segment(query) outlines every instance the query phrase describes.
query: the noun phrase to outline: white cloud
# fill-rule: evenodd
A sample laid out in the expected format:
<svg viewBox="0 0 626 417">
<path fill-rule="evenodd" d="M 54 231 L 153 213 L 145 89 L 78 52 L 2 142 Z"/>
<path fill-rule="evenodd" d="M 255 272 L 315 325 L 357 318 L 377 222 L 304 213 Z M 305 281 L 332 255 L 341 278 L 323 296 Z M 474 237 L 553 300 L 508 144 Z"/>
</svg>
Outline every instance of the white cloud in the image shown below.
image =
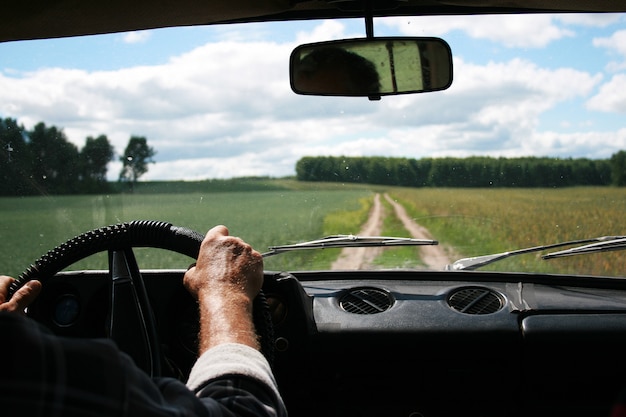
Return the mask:
<svg viewBox="0 0 626 417">
<path fill-rule="evenodd" d="M 296 38 L 297 43 L 307 43 L 339 39 L 344 38 L 349 36 L 345 34 L 345 25 L 339 21 L 333 20 L 327 20 L 318 25 L 313 31 L 309 32 L 302 31 L 297 33 Z"/>
<path fill-rule="evenodd" d="M 232 176 L 232 172 L 237 172 L 237 176 L 249 176 L 262 175 L 273 169 L 271 160 L 264 160 L 259 158 L 252 154 L 243 153 L 243 154 L 227 157 L 213 158 L 196 158 L 181 160 L 160 162 L 149 166 L 149 171 L 141 180 L 148 180 L 164 178 L 180 177 L 183 173 L 185 180 L 198 180 L 210 178 L 228 178 Z"/>
<path fill-rule="evenodd" d="M 570 14 L 565 14 L 557 15 L 556 19 L 568 25 L 578 25 L 586 27 L 606 27 L 624 20 L 624 15 L 619 13 L 572 13 Z"/>
<path fill-rule="evenodd" d="M 606 67 L 609 72 L 617 72 L 626 69 L 626 30 L 618 30 L 609 37 L 595 38 L 593 40 L 593 46 L 606 48 L 611 56 L 617 56 L 617 61 L 613 60 L 608 63 Z"/>
<path fill-rule="evenodd" d="M 418 36 L 441 36 L 456 31 L 462 31 L 473 38 L 497 42 L 509 47 L 523 47 L 536 48 L 543 47 L 556 40 L 574 35 L 574 31 L 558 26 L 555 17 L 547 15 L 487 15 L 483 16 L 451 16 L 431 17 L 391 18 L 379 19 L 384 24 L 395 28 L 405 35 Z"/>
<path fill-rule="evenodd" d="M 607 112 L 612 112 L 624 114 L 626 115 L 626 74 L 617 74 L 600 88 L 599 92 L 588 100 L 587 105 L 589 109 Z"/>
<path fill-rule="evenodd" d="M 568 157 L 572 155 L 568 154 L 573 147 L 583 152 L 582 156 L 590 158 L 607 158 L 612 154 L 620 150 L 626 149 L 626 127 L 613 132 L 582 132 L 574 133 L 546 132 L 538 133 L 532 136 L 523 150 L 527 152 L 520 155 L 528 155 L 530 151 L 540 155 L 551 155 L 563 157 Z"/>
<path fill-rule="evenodd" d="M 502 156 L 538 155 L 607 157 L 618 146 L 626 147 L 626 128 L 601 134 L 584 127 L 577 133 L 539 131 L 541 116 L 563 104 L 586 100 L 595 93 L 588 103 L 590 109 L 625 112 L 626 78 L 617 74 L 597 91 L 602 76 L 571 68 L 545 69 L 533 62 L 519 58 L 479 65 L 455 59 L 455 81 L 449 90 L 438 93 L 385 97 L 378 103 L 364 99 L 297 96 L 290 91 L 287 78 L 288 56 L 296 42 L 243 42 L 232 39 L 208 44 L 172 58 L 163 65 L 133 67 L 112 71 L 86 71 L 54 68 L 28 73 L 0 72 L 0 116 L 16 118 L 28 128 L 41 121 L 61 127 L 72 141 L 82 147 L 85 137 L 106 134 L 121 154 L 131 135 L 145 135 L 158 154 L 144 179 L 191 179 L 257 175 L 283 176 L 293 174 L 296 161 L 304 155 L 373 155 L 414 157 L 483 155 Z M 568 33 L 558 29 L 552 20 L 540 20 L 536 39 L 522 40 L 522 29 L 517 27 L 515 17 L 506 24 L 495 25 L 494 21 L 484 21 L 472 28 L 460 18 L 451 20 L 455 29 L 474 30 L 475 36 L 497 36 L 499 30 L 502 41 L 537 46 Z M 346 36 L 344 25 L 329 21 L 323 23 L 309 33 L 298 33 L 299 41 L 316 41 Z M 553 125 L 571 129 L 592 117 L 581 108 Z M 110 164 L 109 177 L 114 180 L 119 172 L 119 162 Z M 431 28 L 436 28 L 439 20 L 435 18 Z M 441 31 L 450 30 L 441 23 Z"/>
<path fill-rule="evenodd" d="M 147 30 L 143 31 L 135 31 L 126 33 L 122 35 L 122 42 L 130 44 L 143 43 L 150 39 L 151 35 L 151 31 Z"/>
</svg>

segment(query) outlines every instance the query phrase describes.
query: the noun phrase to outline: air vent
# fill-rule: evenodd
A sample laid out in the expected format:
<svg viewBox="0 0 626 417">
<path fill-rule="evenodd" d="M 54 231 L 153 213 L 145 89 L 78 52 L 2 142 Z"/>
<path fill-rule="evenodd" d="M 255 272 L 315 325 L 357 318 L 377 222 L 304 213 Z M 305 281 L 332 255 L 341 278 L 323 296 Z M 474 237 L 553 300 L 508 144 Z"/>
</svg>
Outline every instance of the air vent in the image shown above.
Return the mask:
<svg viewBox="0 0 626 417">
<path fill-rule="evenodd" d="M 387 292 L 377 288 L 366 287 L 362 288 L 351 289 L 342 296 L 339 302 L 341 308 L 347 312 L 357 314 L 375 314 L 383 312 L 387 310 L 392 306 L 394 301 L 391 295 Z"/>
<path fill-rule="evenodd" d="M 504 304 L 503 297 L 491 289 L 480 287 L 469 287 L 456 290 L 449 295 L 448 300 L 450 307 L 462 313 L 477 315 L 494 313 L 503 308 Z"/>
</svg>

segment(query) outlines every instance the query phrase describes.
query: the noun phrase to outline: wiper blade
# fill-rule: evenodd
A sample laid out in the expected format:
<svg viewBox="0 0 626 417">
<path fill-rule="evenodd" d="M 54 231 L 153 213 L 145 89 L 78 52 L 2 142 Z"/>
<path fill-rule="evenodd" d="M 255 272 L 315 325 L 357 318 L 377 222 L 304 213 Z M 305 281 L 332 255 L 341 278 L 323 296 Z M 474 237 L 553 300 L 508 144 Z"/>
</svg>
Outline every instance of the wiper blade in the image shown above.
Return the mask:
<svg viewBox="0 0 626 417">
<path fill-rule="evenodd" d="M 576 247 L 560 251 L 547 254 L 542 256 L 543 259 L 549 259 L 582 254 L 621 250 L 626 249 L 626 236 L 606 236 L 602 238 L 602 240 L 596 243 Z"/>
<path fill-rule="evenodd" d="M 399 237 L 379 236 L 334 235 L 319 239 L 295 244 L 275 246 L 270 246 L 268 252 L 261 254 L 266 257 L 289 251 L 312 249 L 358 247 L 383 246 L 399 246 L 422 245 L 438 245 L 438 241 L 426 239 L 419 239 Z"/>
<path fill-rule="evenodd" d="M 484 266 L 509 257 L 517 255 L 546 250 L 558 247 L 594 242 L 608 242 L 622 239 L 626 240 L 626 236 L 603 236 L 592 238 L 568 241 L 552 244 L 532 247 L 511 251 L 488 255 L 460 259 L 451 264 L 446 266 L 445 270 L 474 270 Z M 568 256 L 564 255 L 550 256 L 568 251 L 562 251 L 551 254 L 544 255 L 542 259 L 549 259 L 546 257 Z M 617 250 L 617 248 L 610 250 Z"/>
</svg>

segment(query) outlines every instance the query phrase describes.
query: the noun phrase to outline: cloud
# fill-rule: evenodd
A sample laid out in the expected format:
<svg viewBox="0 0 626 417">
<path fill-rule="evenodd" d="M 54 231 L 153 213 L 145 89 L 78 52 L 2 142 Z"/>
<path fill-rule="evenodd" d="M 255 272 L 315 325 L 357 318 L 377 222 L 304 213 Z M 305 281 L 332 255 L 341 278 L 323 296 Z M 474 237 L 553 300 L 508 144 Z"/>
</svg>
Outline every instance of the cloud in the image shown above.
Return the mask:
<svg viewBox="0 0 626 417">
<path fill-rule="evenodd" d="M 607 112 L 614 112 L 626 115 L 626 74 L 618 74 L 606 83 L 602 85 L 598 93 L 589 99 L 587 103 L 587 107 L 592 110 Z"/>
<path fill-rule="evenodd" d="M 310 32 L 301 31 L 297 33 L 296 38 L 297 43 L 307 43 L 339 39 L 349 37 L 345 34 L 346 26 L 338 20 L 328 20 L 323 22 Z"/>
<path fill-rule="evenodd" d="M 122 42 L 129 44 L 144 43 L 150 39 L 152 32 L 148 30 L 144 31 L 135 31 L 126 33 L 122 35 Z"/>
<path fill-rule="evenodd" d="M 606 67 L 608 72 L 617 72 L 626 69 L 626 30 L 618 30 L 609 37 L 602 37 L 594 38 L 592 42 L 594 46 L 607 49 L 610 55 L 617 56 L 617 61 L 613 60 L 608 63 Z"/>
<path fill-rule="evenodd" d="M 626 127 L 612 132 L 584 132 L 570 133 L 554 132 L 554 131 L 538 133 L 531 138 L 526 144 L 527 151 L 539 152 L 538 154 L 559 156 L 564 158 L 571 157 L 570 152 L 572 148 L 578 149 L 582 156 L 593 159 L 606 158 L 618 151 L 626 149 Z"/>
<path fill-rule="evenodd" d="M 231 177 L 232 172 L 237 172 L 237 176 L 252 176 L 259 175 L 260 172 L 266 172 L 271 171 L 275 168 L 271 159 L 261 159 L 252 154 L 245 153 L 237 155 L 217 158 L 192 158 L 188 159 L 162 162 L 149 166 L 149 171 L 141 180 L 148 180 L 172 177 L 172 173 L 176 173 L 185 172 L 185 180 L 200 180 L 210 178 L 227 178 Z"/>
<path fill-rule="evenodd" d="M 555 19 L 569 25 L 577 25 L 585 27 L 590 27 L 603 28 L 624 21 L 624 15 L 620 13 L 573 13 L 567 14 L 556 15 Z"/>
<path fill-rule="evenodd" d="M 473 16 L 469 18 L 465 16 L 416 17 L 404 18 L 385 18 L 379 20 L 385 25 L 395 28 L 405 35 L 416 36 L 442 36 L 459 30 L 476 39 L 487 40 L 502 44 L 507 47 L 536 48 L 544 47 L 556 40 L 574 36 L 574 31 L 559 26 L 556 16 L 542 15 L 495 15 Z"/>
<path fill-rule="evenodd" d="M 576 107 L 553 126 L 574 125 L 593 116 L 575 104 L 587 100 L 590 110 L 625 111 L 618 91 L 626 91 L 624 76 L 616 75 L 598 90 L 603 76 L 572 68 L 544 68 L 529 60 L 517 58 L 478 64 L 455 59 L 455 79 L 451 88 L 445 92 L 387 97 L 378 102 L 365 99 L 298 96 L 291 92 L 287 75 L 288 57 L 296 41 L 244 41 L 230 37 L 223 41 L 210 43 L 172 57 L 160 65 L 131 67 L 113 71 L 88 71 L 77 69 L 52 68 L 26 73 L 0 71 L 0 116 L 16 118 L 28 128 L 40 121 L 63 128 L 70 140 L 82 147 L 87 136 L 107 135 L 120 155 L 132 134 L 145 136 L 158 153 L 143 179 L 194 179 L 257 175 L 281 176 L 293 175 L 296 161 L 304 155 L 370 155 L 420 157 L 483 155 L 500 156 L 538 155 L 607 157 L 619 146 L 625 147 L 625 129 L 600 134 L 586 129 L 578 133 L 541 130 L 541 117 L 564 104 Z M 314 41 L 346 36 L 347 26 L 330 21 L 322 23 L 310 31 L 297 33 L 298 41 Z M 527 45 L 537 45 L 559 36 L 570 36 L 564 31 L 559 32 L 553 20 L 540 20 L 545 27 L 536 30 L 544 36 L 525 40 Z M 481 21 L 474 30 L 477 35 L 495 33 L 494 22 Z M 508 42 L 515 43 L 523 31 L 507 24 Z M 110 163 L 109 178 L 116 179 L 119 172 L 119 162 Z M 453 27 L 469 29 L 461 18 L 452 20 Z"/>
<path fill-rule="evenodd" d="M 626 74 L 618 72 L 626 70 L 626 30 L 619 30 L 607 37 L 595 37 L 592 42 L 595 47 L 606 49 L 611 58 L 605 67 L 608 73 L 615 73 L 609 81 L 602 85 L 598 93 L 589 99 L 587 103 L 587 107 L 592 110 L 617 113 L 622 114 L 626 114 Z"/>
</svg>

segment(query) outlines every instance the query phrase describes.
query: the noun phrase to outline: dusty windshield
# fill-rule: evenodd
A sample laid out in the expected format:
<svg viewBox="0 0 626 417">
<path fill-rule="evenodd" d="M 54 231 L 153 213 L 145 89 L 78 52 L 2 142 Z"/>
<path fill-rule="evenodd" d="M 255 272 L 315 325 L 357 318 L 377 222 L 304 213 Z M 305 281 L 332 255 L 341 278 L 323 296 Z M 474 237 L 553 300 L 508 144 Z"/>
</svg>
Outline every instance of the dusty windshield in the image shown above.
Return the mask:
<svg viewBox="0 0 626 417">
<path fill-rule="evenodd" d="M 365 36 L 362 20 L 315 21 L 180 28 L 63 39 L 0 43 L 0 237 L 0 263 L 4 272 L 16 276 L 47 250 L 87 230 L 136 219 L 162 220 L 203 232 L 219 222 L 263 252 L 273 245 L 292 244 L 337 234 L 435 239 L 439 245 L 307 250 L 266 257 L 266 270 L 417 268 L 439 270 L 458 259 L 589 237 L 626 234 L 626 59 L 626 17 L 622 14 L 594 15 L 390 18 L 374 20 L 376 36 L 439 36 L 449 43 L 455 60 L 452 87 L 442 92 L 384 97 L 380 102 L 365 98 L 298 96 L 290 90 L 288 69 L 289 53 L 301 43 Z M 542 252 L 508 258 L 483 269 L 624 276 L 625 251 L 613 251 L 542 261 Z M 185 268 L 190 259 L 156 250 L 142 250 L 140 264 L 146 268 Z M 75 265 L 79 268 L 106 268 L 106 256 L 97 256 Z"/>
</svg>

